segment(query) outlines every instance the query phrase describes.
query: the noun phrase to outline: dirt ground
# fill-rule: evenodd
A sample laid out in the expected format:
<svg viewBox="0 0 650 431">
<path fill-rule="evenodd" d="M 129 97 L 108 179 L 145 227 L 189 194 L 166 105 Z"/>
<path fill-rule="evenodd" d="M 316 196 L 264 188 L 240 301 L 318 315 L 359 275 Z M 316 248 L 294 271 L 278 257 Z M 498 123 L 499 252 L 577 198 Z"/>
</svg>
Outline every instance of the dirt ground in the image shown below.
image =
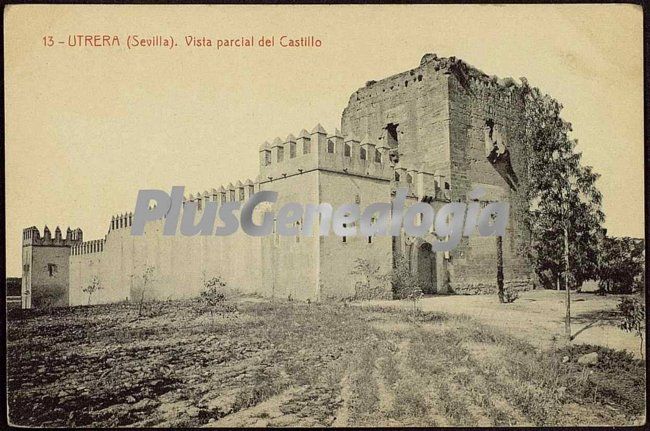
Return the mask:
<svg viewBox="0 0 650 431">
<path fill-rule="evenodd" d="M 549 290 L 533 290 L 521 293 L 515 302 L 508 304 L 500 304 L 495 296 L 482 295 L 460 296 L 462 295 L 425 297 L 420 304 L 423 311 L 447 313 L 453 315 L 467 315 L 482 323 L 499 329 L 511 335 L 518 337 L 539 348 L 544 349 L 563 343 L 565 338 L 566 292 Z M 617 325 L 619 319 L 615 311 L 621 295 L 598 296 L 591 292 L 571 293 L 571 307 L 573 343 L 597 345 L 619 350 L 626 350 L 641 359 L 641 341 L 635 334 L 621 330 Z M 366 305 L 379 306 L 410 307 L 410 303 L 403 301 L 369 301 Z"/>
<path fill-rule="evenodd" d="M 388 307 L 303 303 L 231 296 L 225 308 L 215 314 L 195 301 L 170 301 L 149 303 L 140 317 L 136 303 L 53 309 L 47 312 L 16 310 L 8 316 L 8 399 L 10 424 L 29 426 L 129 426 L 152 427 L 313 426 L 627 425 L 644 423 L 645 364 L 627 354 L 591 346 L 549 349 L 528 343 L 520 336 L 485 324 L 489 311 L 476 319 L 447 312 L 462 306 L 478 309 L 491 298 L 431 298 L 424 301 L 427 309 L 447 304 L 444 312 L 397 310 L 391 302 Z M 535 294 L 509 305 L 506 313 L 521 313 L 534 302 L 544 304 L 544 294 Z M 577 358 L 596 350 L 601 358 L 597 365 L 581 365 Z"/>
</svg>

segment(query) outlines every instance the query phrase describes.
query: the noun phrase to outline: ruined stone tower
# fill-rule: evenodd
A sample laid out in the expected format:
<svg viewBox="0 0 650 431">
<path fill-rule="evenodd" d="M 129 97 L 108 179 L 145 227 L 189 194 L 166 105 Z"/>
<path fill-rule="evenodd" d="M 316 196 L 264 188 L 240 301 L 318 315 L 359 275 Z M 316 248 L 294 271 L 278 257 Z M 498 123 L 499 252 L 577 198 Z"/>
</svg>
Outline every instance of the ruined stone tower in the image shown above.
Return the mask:
<svg viewBox="0 0 650 431">
<path fill-rule="evenodd" d="M 395 181 L 413 181 L 414 174 L 423 172 L 434 175 L 450 201 L 468 201 L 468 193 L 477 186 L 487 191 L 480 200 L 484 203 L 495 201 L 506 201 L 511 203 L 510 222 L 503 243 L 505 279 L 508 284 L 526 285 L 530 276 L 530 268 L 520 250 L 528 235 L 521 222 L 518 209 L 527 205 L 521 192 L 526 184 L 526 156 L 519 138 L 522 131 L 524 106 L 523 90 L 511 80 L 491 77 L 455 58 L 439 58 L 434 54 L 425 54 L 417 68 L 377 81 L 371 81 L 352 95 L 342 117 L 342 130 L 344 134 L 368 135 L 377 138 L 381 145 L 389 147 L 395 161 Z M 496 237 L 473 236 L 463 239 L 460 245 L 445 257 L 445 269 L 452 290 L 458 292 L 494 289 L 496 268 Z M 419 251 L 427 251 L 427 245 L 418 240 L 414 246 L 402 246 L 401 252 L 406 253 L 417 265 Z"/>
</svg>

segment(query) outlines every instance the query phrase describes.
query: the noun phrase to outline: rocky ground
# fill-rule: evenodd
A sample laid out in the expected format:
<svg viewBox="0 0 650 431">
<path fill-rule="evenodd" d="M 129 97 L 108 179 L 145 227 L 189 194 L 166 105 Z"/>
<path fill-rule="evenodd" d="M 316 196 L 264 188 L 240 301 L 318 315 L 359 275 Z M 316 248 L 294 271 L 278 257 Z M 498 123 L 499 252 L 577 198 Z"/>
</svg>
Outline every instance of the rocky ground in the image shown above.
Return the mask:
<svg viewBox="0 0 650 431">
<path fill-rule="evenodd" d="M 644 363 L 624 353 L 589 345 L 545 351 L 463 316 L 372 307 L 360 308 L 338 304 L 310 304 L 236 297 L 215 313 L 193 301 L 150 302 L 140 317 L 135 303 L 54 309 L 47 312 L 14 310 L 8 317 L 8 394 L 10 422 L 15 425 L 44 426 L 164 426 L 168 427 L 221 426 L 480 425 L 532 425 L 589 424 L 616 425 L 643 423 L 645 376 Z M 585 362 L 584 354 L 596 352 L 589 360 Z"/>
</svg>

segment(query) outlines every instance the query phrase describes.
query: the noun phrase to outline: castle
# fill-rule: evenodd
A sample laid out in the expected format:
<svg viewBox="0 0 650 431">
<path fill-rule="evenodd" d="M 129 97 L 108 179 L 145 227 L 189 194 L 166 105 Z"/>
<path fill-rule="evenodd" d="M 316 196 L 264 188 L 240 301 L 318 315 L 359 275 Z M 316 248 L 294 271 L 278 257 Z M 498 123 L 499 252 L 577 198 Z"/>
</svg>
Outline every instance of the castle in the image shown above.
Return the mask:
<svg viewBox="0 0 650 431">
<path fill-rule="evenodd" d="M 269 237 L 250 237 L 240 230 L 231 236 L 162 236 L 163 220 L 147 223 L 144 236 L 131 236 L 132 212 L 113 216 L 105 238 L 84 242 L 81 229 L 68 230 L 64 240 L 58 227 L 53 238 L 47 226 L 42 237 L 35 226 L 23 230 L 23 253 L 22 304 L 25 309 L 47 301 L 56 305 L 74 305 L 132 300 L 144 286 L 142 276 L 147 268 L 152 271 L 151 294 L 163 299 L 196 296 L 207 278 L 218 276 L 241 291 L 285 298 L 324 300 L 354 297 L 359 275 L 355 268 L 361 258 L 379 271 L 389 273 L 402 256 L 423 285 L 425 293 L 489 293 L 496 288 L 498 253 L 502 255 L 502 268 L 506 286 L 529 286 L 533 271 L 520 249 L 529 236 L 517 209 L 526 208 L 526 153 L 520 142 L 525 104 L 524 89 L 512 80 L 491 77 L 455 58 L 439 58 L 434 54 L 426 54 L 417 68 L 377 81 L 371 81 L 352 94 L 342 116 L 340 129 L 328 132 L 319 126 L 264 143 L 259 147 L 259 176 L 254 180 L 239 181 L 184 198 L 198 203 L 199 213 L 203 202 L 243 202 L 259 190 L 275 190 L 280 196 L 275 209 L 290 201 L 303 204 L 328 202 L 334 207 L 350 202 L 364 206 L 377 202 L 389 202 L 397 187 L 408 187 L 407 205 L 421 201 L 429 202 L 436 210 L 448 202 L 467 202 L 469 192 L 480 186 L 485 192 L 480 202 L 505 201 L 511 204 L 510 220 L 504 238 L 474 236 L 464 237 L 458 247 L 448 252 L 432 252 L 431 238 L 376 236 L 280 236 L 275 229 Z M 103 288 L 90 296 L 82 290 L 95 280 Z M 258 207 L 258 213 L 271 208 Z M 388 296 L 392 287 L 384 286 Z"/>
</svg>

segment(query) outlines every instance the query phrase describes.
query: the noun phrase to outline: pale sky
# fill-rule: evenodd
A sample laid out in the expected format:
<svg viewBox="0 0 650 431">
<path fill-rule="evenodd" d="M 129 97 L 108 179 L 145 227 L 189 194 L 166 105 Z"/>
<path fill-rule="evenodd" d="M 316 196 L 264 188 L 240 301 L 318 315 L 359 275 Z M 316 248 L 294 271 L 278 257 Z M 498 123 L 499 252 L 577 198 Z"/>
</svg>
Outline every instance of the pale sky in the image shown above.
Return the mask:
<svg viewBox="0 0 650 431">
<path fill-rule="evenodd" d="M 572 123 L 584 161 L 602 175 L 597 185 L 604 195 L 605 224 L 611 235 L 644 237 L 643 146 L 643 73 L 642 8 L 632 5 L 523 5 L 229 6 L 200 6 L 22 5 L 5 8 L 5 170 L 7 253 L 7 275 L 21 276 L 21 229 L 34 225 L 39 227 L 83 228 L 85 240 L 104 238 L 112 215 L 133 210 L 139 188 L 170 189 L 172 185 L 184 185 L 188 194 L 257 176 L 259 143 L 322 124 L 329 132 L 340 125 L 340 116 L 350 95 L 369 80 L 376 80 L 416 67 L 426 52 L 460 58 L 490 75 L 522 77 L 564 103 L 563 117 Z M 314 36 L 323 41 L 321 48 L 252 48 L 244 49 L 184 48 L 185 35 L 225 38 L 268 35 Z M 122 47 L 88 48 L 43 45 L 44 35 L 63 41 L 73 34 L 118 34 Z M 155 48 L 128 50 L 125 45 L 128 34 L 172 36 L 180 45 L 173 49 Z"/>
</svg>

